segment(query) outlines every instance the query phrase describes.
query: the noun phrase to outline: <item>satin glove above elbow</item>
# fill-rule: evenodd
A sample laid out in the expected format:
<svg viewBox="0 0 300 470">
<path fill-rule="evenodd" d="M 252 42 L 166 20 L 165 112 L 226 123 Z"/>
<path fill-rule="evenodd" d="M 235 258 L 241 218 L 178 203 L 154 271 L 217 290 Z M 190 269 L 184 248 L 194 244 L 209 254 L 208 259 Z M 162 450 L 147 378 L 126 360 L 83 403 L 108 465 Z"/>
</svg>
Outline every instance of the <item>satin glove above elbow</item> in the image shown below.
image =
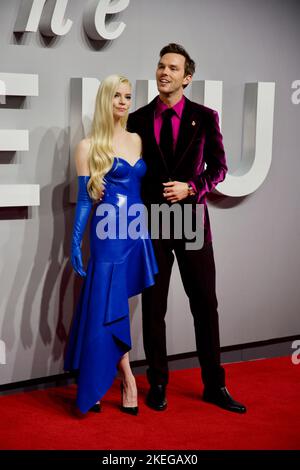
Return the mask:
<svg viewBox="0 0 300 470">
<path fill-rule="evenodd" d="M 75 217 L 73 228 L 72 240 L 71 247 L 71 263 L 76 273 L 85 278 L 86 274 L 83 265 L 81 248 L 81 244 L 84 233 L 89 217 L 92 207 L 93 201 L 89 195 L 87 188 L 87 184 L 91 176 L 78 176 L 78 191 L 76 208 Z"/>
</svg>

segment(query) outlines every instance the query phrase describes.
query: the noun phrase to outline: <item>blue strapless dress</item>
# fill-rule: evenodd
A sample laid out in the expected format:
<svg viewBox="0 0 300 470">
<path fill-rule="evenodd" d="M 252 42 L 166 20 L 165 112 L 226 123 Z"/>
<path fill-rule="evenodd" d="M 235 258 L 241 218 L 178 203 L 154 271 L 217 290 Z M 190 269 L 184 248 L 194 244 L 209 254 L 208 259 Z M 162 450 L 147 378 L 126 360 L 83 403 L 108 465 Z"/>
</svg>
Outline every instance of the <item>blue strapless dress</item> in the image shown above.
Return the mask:
<svg viewBox="0 0 300 470">
<path fill-rule="evenodd" d="M 137 294 L 155 282 L 154 276 L 158 271 L 151 240 L 145 227 L 135 231 L 139 236 L 125 237 L 123 232 L 141 216 L 142 202 L 140 192 L 142 178 L 146 171 L 146 163 L 140 158 L 133 166 L 121 157 L 115 157 L 111 168 L 105 177 L 105 191 L 103 199 L 95 206 L 90 223 L 90 257 L 79 300 L 72 324 L 65 358 L 64 369 L 68 371 L 78 370 L 76 406 L 84 413 L 99 400 L 100 400 L 111 386 L 117 373 L 117 366 L 122 356 L 131 349 L 130 323 L 128 298 Z M 102 231 L 105 226 L 115 231 L 116 239 L 99 237 L 99 226 Z M 139 211 L 124 218 L 125 208 L 132 210 L 137 207 Z"/>
</svg>

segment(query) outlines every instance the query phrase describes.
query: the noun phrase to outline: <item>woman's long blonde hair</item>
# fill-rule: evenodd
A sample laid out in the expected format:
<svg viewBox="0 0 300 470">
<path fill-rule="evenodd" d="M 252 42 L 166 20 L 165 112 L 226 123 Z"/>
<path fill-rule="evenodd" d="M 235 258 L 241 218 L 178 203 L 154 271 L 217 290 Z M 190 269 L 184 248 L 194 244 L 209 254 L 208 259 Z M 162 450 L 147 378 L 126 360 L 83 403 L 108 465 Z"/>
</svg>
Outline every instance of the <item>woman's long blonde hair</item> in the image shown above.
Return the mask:
<svg viewBox="0 0 300 470">
<path fill-rule="evenodd" d="M 105 174 L 109 171 L 112 166 L 114 158 L 114 153 L 112 144 L 114 131 L 114 127 L 113 108 L 112 101 L 120 84 L 127 83 L 131 88 L 131 83 L 126 77 L 115 74 L 109 76 L 101 82 L 97 93 L 95 105 L 94 115 L 89 136 L 91 142 L 88 157 L 90 173 L 90 179 L 87 187 L 90 197 L 95 200 L 99 200 L 100 195 L 105 186 L 104 178 Z M 121 118 L 121 125 L 125 130 L 128 117 L 128 113 Z"/>
</svg>

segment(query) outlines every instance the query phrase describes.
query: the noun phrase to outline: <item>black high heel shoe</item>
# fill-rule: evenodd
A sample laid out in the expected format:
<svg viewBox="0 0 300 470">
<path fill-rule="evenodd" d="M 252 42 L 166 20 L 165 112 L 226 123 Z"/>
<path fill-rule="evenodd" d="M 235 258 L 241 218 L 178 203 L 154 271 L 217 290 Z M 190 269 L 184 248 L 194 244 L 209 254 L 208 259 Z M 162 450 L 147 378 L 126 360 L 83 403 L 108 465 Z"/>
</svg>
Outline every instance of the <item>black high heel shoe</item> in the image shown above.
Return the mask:
<svg viewBox="0 0 300 470">
<path fill-rule="evenodd" d="M 89 412 L 91 412 L 100 413 L 101 411 L 101 403 L 97 403 L 93 405 L 89 410 Z"/>
<path fill-rule="evenodd" d="M 132 407 L 127 407 L 123 406 L 123 398 L 124 386 L 122 382 L 121 382 L 120 386 L 121 390 L 121 403 L 122 403 L 120 407 L 121 411 L 128 414 L 133 415 L 138 415 L 138 406 Z"/>
</svg>

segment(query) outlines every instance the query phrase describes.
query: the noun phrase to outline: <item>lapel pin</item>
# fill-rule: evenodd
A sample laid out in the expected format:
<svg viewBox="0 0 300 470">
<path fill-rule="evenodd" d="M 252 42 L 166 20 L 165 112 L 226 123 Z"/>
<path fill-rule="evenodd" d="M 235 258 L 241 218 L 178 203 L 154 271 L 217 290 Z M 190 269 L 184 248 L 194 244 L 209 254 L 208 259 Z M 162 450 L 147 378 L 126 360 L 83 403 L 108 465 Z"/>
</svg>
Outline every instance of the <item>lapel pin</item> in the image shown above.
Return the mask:
<svg viewBox="0 0 300 470">
<path fill-rule="evenodd" d="M 192 126 L 195 126 L 196 124 L 196 122 L 194 121 L 192 121 Z"/>
</svg>

